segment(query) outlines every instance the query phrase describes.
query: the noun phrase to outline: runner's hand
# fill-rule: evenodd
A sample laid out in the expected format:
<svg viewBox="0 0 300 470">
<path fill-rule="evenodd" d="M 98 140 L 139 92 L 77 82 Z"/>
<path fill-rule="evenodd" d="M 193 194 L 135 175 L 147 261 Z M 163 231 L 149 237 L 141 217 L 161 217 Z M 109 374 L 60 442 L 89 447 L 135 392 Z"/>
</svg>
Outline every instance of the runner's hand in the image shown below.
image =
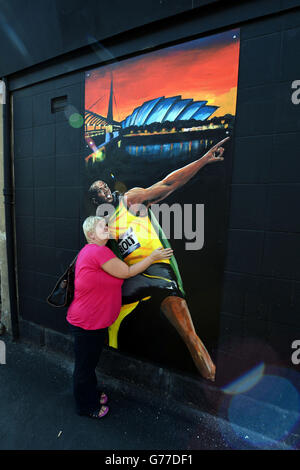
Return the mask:
<svg viewBox="0 0 300 470">
<path fill-rule="evenodd" d="M 222 146 L 224 143 L 228 141 L 230 137 L 226 137 L 226 138 L 222 140 L 212 147 L 203 157 L 207 164 L 208 163 L 216 162 L 225 160 L 224 159 L 223 154 L 225 150 Z"/>
<path fill-rule="evenodd" d="M 152 262 L 155 261 L 166 259 L 170 259 L 173 254 L 173 250 L 170 248 L 162 249 L 164 248 L 159 248 L 155 250 L 154 250 L 150 255 Z"/>
</svg>

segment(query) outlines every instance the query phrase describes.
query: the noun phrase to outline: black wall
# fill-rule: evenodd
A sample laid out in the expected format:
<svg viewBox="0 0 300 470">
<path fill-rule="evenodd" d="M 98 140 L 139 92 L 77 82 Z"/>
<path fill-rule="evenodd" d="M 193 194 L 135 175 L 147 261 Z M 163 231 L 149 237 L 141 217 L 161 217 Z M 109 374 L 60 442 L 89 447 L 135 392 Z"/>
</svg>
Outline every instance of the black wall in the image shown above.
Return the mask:
<svg viewBox="0 0 300 470">
<path fill-rule="evenodd" d="M 0 3 L 0 39 L 1 49 L 7 53 L 1 55 L 0 66 L 0 77 L 9 74 L 19 71 L 46 60 L 77 49 L 87 45 L 96 40 L 101 40 L 159 20 L 165 20 L 175 15 L 195 9 L 202 6 L 216 3 L 220 0 L 147 0 L 143 2 L 139 0 L 110 0 L 109 2 L 101 0 L 11 0 L 7 1 L 3 0 Z"/>
<path fill-rule="evenodd" d="M 262 360 L 272 364 L 282 364 L 296 368 L 291 362 L 291 343 L 300 337 L 300 238 L 299 230 L 300 174 L 299 152 L 300 148 L 300 106 L 292 103 L 292 82 L 300 77 L 300 64 L 298 60 L 300 44 L 300 10 L 249 23 L 241 28 L 241 43 L 235 147 L 231 191 L 231 204 L 220 333 L 220 361 L 228 359 L 226 373 L 230 370 L 234 371 L 233 362 L 237 369 L 246 369 Z"/>
<path fill-rule="evenodd" d="M 84 141 L 83 128 L 75 129 L 70 126 L 64 111 L 52 113 L 51 100 L 62 96 L 67 96 L 68 105 L 72 105 L 83 115 L 84 111 L 83 107 L 84 91 L 83 74 L 79 73 L 74 75 L 31 87 L 15 93 L 13 101 L 14 153 L 16 208 L 16 232 L 20 313 L 22 317 L 33 322 L 62 331 L 66 331 L 65 313 L 47 305 L 45 300 L 55 283 L 58 275 L 62 274 L 77 252 L 79 247 L 83 245 L 82 230 L 79 220 L 83 213 L 81 181 L 83 177 L 81 150 Z"/>
<path fill-rule="evenodd" d="M 227 376 L 246 369 L 262 360 L 271 363 L 281 363 L 293 367 L 290 360 L 292 340 L 300 338 L 300 236 L 299 232 L 300 166 L 299 161 L 300 107 L 291 102 L 291 83 L 300 78 L 299 52 L 300 36 L 300 9 L 295 7 L 300 1 L 262 1 L 219 4 L 198 9 L 189 15 L 185 13 L 165 22 L 154 23 L 150 28 L 138 29 L 132 33 L 102 42 L 105 57 L 100 58 L 100 49 L 83 48 L 76 52 L 10 77 L 10 85 L 13 92 L 14 113 L 16 208 L 20 313 L 23 318 L 63 331 L 64 327 L 63 315 L 44 304 L 44 299 L 55 278 L 58 266 L 62 268 L 70 260 L 83 241 L 79 221 L 83 213 L 80 159 L 81 147 L 83 140 L 82 129 L 74 130 L 66 123 L 64 114 L 51 114 L 50 99 L 67 92 L 70 101 L 83 113 L 83 75 L 81 71 L 64 75 L 66 71 L 82 70 L 105 60 L 114 60 L 131 53 L 200 34 L 204 35 L 234 26 L 241 27 L 241 42 L 239 80 L 231 191 L 227 195 L 230 200 L 230 209 L 219 342 L 219 371 Z"/>
</svg>

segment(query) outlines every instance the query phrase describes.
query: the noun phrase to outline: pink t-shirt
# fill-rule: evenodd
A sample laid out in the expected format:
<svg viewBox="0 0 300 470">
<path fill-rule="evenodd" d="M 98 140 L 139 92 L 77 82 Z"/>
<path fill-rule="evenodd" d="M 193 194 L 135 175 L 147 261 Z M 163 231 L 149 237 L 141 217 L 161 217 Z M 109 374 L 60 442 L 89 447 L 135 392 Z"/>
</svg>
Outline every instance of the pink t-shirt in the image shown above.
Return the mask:
<svg viewBox="0 0 300 470">
<path fill-rule="evenodd" d="M 101 266 L 109 260 L 115 257 L 114 253 L 106 246 L 99 246 L 96 244 L 86 244 L 79 252 L 75 267 L 75 287 L 74 298 L 68 310 L 67 317 L 67 321 L 71 324 L 87 330 L 94 330 L 108 327 L 116 320 L 120 312 L 122 295 L 121 288 L 123 280 L 112 276 L 104 271 Z"/>
</svg>

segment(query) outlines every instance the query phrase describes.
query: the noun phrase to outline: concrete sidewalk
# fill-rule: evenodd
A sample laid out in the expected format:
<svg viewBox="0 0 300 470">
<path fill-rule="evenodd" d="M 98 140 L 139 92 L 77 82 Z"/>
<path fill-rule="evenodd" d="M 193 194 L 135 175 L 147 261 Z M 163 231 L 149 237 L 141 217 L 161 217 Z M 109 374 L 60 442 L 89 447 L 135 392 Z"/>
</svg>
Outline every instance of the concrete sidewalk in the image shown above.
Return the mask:
<svg viewBox="0 0 300 470">
<path fill-rule="evenodd" d="M 255 436 L 247 430 L 241 429 L 236 434 L 229 422 L 183 404 L 167 397 L 152 393 L 144 388 L 103 375 L 99 376 L 103 390 L 109 395 L 110 413 L 100 421 L 75 415 L 71 388 L 73 363 L 67 357 L 30 344 L 14 342 L 6 335 L 0 337 L 6 344 L 6 364 L 0 365 L 0 450 L 7 450 L 184 450 L 189 451 L 201 449 L 256 449 L 250 442 L 255 442 Z M 265 448 L 285 449 L 292 448 L 284 444 L 277 444 L 267 437 L 259 437 L 265 441 Z"/>
</svg>

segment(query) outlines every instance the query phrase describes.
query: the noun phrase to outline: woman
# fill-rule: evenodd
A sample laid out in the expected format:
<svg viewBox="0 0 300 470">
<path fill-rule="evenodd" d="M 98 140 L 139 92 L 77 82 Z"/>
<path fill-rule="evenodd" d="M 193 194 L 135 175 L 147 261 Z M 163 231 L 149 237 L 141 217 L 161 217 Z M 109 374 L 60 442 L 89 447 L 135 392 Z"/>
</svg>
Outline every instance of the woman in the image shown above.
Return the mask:
<svg viewBox="0 0 300 470">
<path fill-rule="evenodd" d="M 95 371 L 103 346 L 107 329 L 117 318 L 120 312 L 122 296 L 121 291 L 123 280 L 134 276 L 142 272 L 150 266 L 153 262 L 170 258 L 173 253 L 172 249 L 156 249 L 148 257 L 130 267 L 118 258 L 114 254 L 109 248 L 105 246 L 109 238 L 109 234 L 104 217 L 90 216 L 83 222 L 83 229 L 87 242 L 78 255 L 75 268 L 75 289 L 74 298 L 68 310 L 67 317 L 74 339 L 75 366 L 73 376 L 73 389 L 77 412 L 79 414 L 99 419 L 105 416 L 109 410 L 109 406 L 104 406 L 107 401 L 107 396 L 103 393 L 99 396 Z"/>
</svg>

